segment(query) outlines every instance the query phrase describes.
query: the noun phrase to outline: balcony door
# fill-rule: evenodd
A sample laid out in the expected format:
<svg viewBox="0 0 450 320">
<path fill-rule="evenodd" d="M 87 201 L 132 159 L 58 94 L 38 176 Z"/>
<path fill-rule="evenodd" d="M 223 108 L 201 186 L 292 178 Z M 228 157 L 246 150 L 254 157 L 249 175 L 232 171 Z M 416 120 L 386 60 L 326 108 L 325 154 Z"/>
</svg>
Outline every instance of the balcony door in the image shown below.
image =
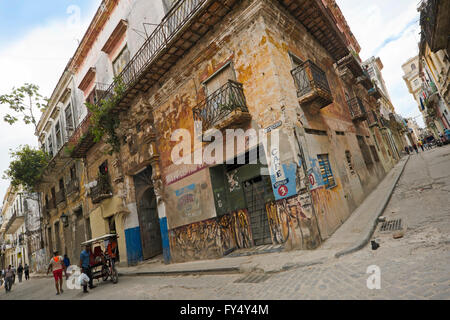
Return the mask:
<svg viewBox="0 0 450 320">
<path fill-rule="evenodd" d="M 140 230 L 143 258 L 145 259 L 149 259 L 163 253 L 162 243 L 162 239 L 157 208 L 156 195 L 155 195 L 151 178 L 152 172 L 151 166 L 149 167 L 142 172 L 134 176 L 135 187 L 136 191 L 137 207 Z"/>
</svg>

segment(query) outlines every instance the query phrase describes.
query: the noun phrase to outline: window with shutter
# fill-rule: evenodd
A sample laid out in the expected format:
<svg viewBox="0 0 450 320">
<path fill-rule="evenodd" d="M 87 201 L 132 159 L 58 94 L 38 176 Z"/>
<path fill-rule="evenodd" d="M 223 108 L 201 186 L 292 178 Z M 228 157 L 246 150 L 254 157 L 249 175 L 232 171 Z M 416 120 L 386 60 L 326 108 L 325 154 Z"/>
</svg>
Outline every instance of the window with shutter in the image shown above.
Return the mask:
<svg viewBox="0 0 450 320">
<path fill-rule="evenodd" d="M 334 187 L 336 185 L 334 177 L 331 168 L 329 160 L 328 154 L 320 154 L 322 155 L 317 155 L 319 163 L 320 169 L 320 170 L 325 187 L 328 188 Z"/>
</svg>

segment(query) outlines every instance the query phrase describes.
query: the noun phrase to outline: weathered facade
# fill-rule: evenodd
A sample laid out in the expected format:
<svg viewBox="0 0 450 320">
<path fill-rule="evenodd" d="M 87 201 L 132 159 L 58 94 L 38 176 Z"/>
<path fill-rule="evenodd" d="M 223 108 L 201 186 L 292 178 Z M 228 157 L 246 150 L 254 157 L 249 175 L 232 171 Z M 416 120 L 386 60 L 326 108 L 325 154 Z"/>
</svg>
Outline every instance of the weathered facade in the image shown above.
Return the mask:
<svg viewBox="0 0 450 320">
<path fill-rule="evenodd" d="M 45 266 L 42 260 L 42 256 L 45 251 L 42 235 L 41 223 L 39 207 L 38 194 L 26 192 L 21 189 L 15 190 L 9 187 L 3 201 L 1 225 L 0 230 L 1 245 L 0 250 L 0 268 L 5 268 L 9 265 L 15 266 L 29 264 L 31 271 L 44 271 Z"/>
<path fill-rule="evenodd" d="M 92 238 L 114 230 L 119 236 L 120 262 L 130 264 L 162 254 L 166 263 L 225 256 L 236 249 L 269 244 L 281 244 L 286 249 L 315 249 L 340 226 L 375 187 L 400 157 L 405 141 L 392 105 L 386 97 L 389 112 L 384 122 L 370 117 L 380 114 L 380 101 L 387 93 L 379 96 L 372 92 L 377 89 L 358 56 L 359 46 L 334 1 L 258 0 L 181 0 L 176 2 L 114 1 L 103 1 L 105 9 L 97 13 L 66 71 L 71 84 L 70 97 L 76 97 L 77 115 L 73 132 L 67 136 L 65 160 L 44 193 L 53 193 L 52 188 L 71 164 L 77 164 L 80 189 L 75 198 L 56 208 L 48 221 L 51 228 L 62 230 L 61 224 L 55 225 L 63 212 L 72 218 L 75 208 L 82 207 L 81 214 Z M 91 115 L 83 105 L 85 101 L 97 104 L 116 100 L 118 87 L 125 90 L 109 111 L 117 126 L 115 132 L 120 143 L 119 149 L 112 153 L 106 137 L 97 142 L 92 132 Z M 136 37 L 132 27 L 144 22 L 157 24 L 145 41 Z M 64 92 L 64 74 L 56 92 Z M 53 94 L 54 102 L 62 100 L 59 94 Z M 45 115 L 41 128 L 46 127 Z"/>
</svg>

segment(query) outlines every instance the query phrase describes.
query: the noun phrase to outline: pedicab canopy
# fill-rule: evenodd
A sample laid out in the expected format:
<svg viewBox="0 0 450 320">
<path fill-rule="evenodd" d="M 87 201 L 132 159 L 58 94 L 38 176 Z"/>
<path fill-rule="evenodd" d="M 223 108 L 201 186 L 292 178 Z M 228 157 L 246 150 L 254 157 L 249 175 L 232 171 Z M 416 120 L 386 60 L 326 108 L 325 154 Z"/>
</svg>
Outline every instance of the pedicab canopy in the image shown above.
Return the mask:
<svg viewBox="0 0 450 320">
<path fill-rule="evenodd" d="M 102 236 L 101 236 L 81 243 L 81 246 L 84 246 L 90 244 L 107 240 L 113 238 L 118 238 L 118 235 L 116 234 L 107 234 Z"/>
</svg>

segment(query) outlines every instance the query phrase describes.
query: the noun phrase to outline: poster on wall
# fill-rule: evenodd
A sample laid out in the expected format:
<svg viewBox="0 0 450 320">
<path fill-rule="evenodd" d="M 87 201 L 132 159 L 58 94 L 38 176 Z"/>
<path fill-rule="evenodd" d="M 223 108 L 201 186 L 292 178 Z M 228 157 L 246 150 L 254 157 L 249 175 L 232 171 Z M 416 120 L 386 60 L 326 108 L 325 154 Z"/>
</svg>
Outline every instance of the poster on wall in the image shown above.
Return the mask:
<svg viewBox="0 0 450 320">
<path fill-rule="evenodd" d="M 197 216 L 201 214 L 200 201 L 200 190 L 196 184 L 191 184 L 187 186 L 179 189 L 175 191 L 177 199 L 177 209 L 181 212 L 183 212 L 186 217 L 193 217 Z"/>
<path fill-rule="evenodd" d="M 313 190 L 323 186 L 324 185 L 321 173 L 320 172 L 320 168 L 318 163 L 318 159 L 309 157 L 311 167 L 309 168 L 307 173 L 310 185 L 310 190 Z"/>
<path fill-rule="evenodd" d="M 269 149 L 265 144 L 265 150 L 268 150 L 269 154 L 267 156 L 272 187 L 275 198 L 277 200 L 283 199 L 292 196 L 296 194 L 296 163 L 286 164 L 282 164 L 281 161 L 279 138 L 279 129 L 275 129 L 277 130 L 272 130 L 270 135 L 271 141 Z"/>
</svg>

